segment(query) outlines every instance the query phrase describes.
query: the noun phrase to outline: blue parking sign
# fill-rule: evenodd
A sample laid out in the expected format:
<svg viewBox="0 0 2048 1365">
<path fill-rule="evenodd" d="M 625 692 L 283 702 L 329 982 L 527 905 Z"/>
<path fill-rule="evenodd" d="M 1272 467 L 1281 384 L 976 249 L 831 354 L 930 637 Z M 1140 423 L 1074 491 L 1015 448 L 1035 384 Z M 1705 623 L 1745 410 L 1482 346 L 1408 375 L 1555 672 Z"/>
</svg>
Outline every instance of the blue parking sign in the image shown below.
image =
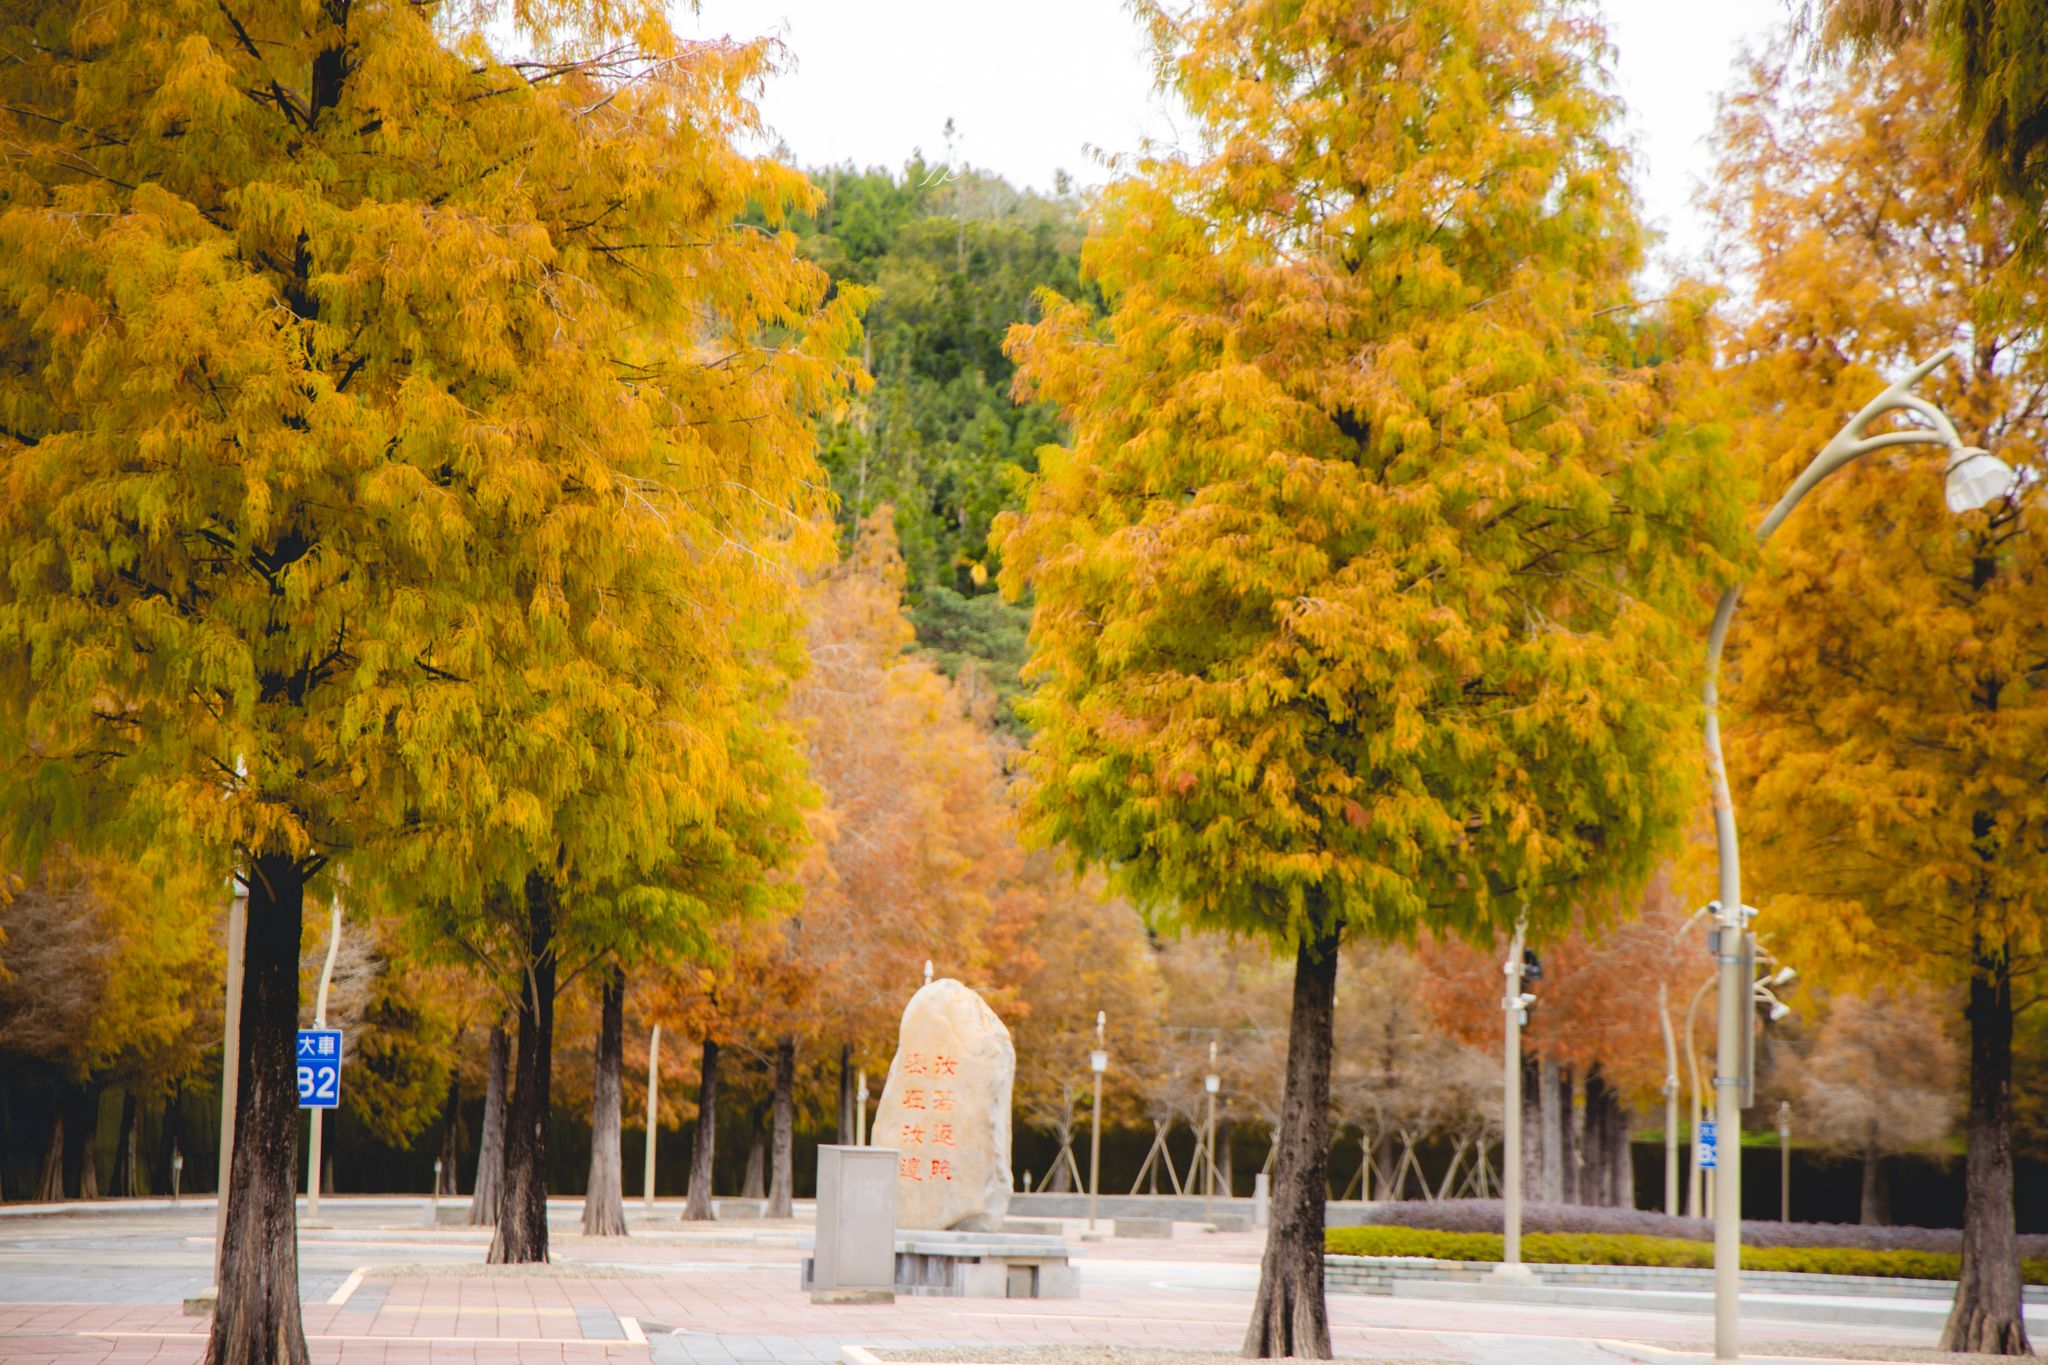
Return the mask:
<svg viewBox="0 0 2048 1365">
<path fill-rule="evenodd" d="M 1699 1126 L 1696 1159 L 1696 1165 L 1700 1170 L 1717 1169 L 1717 1123 L 1713 1121 L 1702 1121 Z"/>
<path fill-rule="evenodd" d="M 313 1029 L 297 1031 L 297 1083 L 299 1106 L 310 1108 L 336 1108 L 339 1100 L 339 1071 L 342 1053 L 340 1030 Z"/>
</svg>

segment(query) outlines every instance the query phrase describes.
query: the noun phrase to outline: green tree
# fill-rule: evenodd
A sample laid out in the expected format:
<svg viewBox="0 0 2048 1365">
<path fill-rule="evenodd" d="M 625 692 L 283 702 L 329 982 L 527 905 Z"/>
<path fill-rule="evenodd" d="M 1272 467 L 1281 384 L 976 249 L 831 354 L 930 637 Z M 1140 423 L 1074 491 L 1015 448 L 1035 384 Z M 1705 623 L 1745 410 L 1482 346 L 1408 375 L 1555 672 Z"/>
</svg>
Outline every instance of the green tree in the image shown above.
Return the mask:
<svg viewBox="0 0 2048 1365">
<path fill-rule="evenodd" d="M 1691 334 L 1641 323 L 1630 285 L 1642 241 L 1597 73 L 1604 42 L 1592 22 L 1535 0 L 1214 0 L 1183 11 L 1147 6 L 1164 76 L 1193 112 L 1202 153 L 1149 155 L 1105 191 L 1083 261 L 1108 302 L 1104 316 L 1061 298 L 1011 340 L 1025 393 L 1054 402 L 1075 431 L 1072 448 L 1045 450 L 1023 514 L 999 524 L 1006 588 L 1034 592 L 1029 812 L 1039 833 L 1108 868 L 1117 887 L 1195 927 L 1259 935 L 1294 956 L 1295 978 L 1270 1232 L 1246 1354 L 1328 1355 L 1321 1273 L 1333 1001 L 1340 940 L 1439 929 L 1485 936 L 1526 910 L 1539 926 L 1649 871 L 1694 787 L 1691 694 L 1703 575 L 1743 541 L 1736 505 L 1717 493 L 1724 463 L 1682 418 L 1682 370 L 1645 368 L 1646 345 L 1683 350 Z"/>
<path fill-rule="evenodd" d="M 792 238 L 738 222 L 809 202 L 800 175 L 734 149 L 758 124 L 745 94 L 769 57 L 764 45 L 682 43 L 654 4 L 620 0 L 381 6 L 338 0 L 259 5 L 170 0 L 149 6 L 10 6 L 0 108 L 0 743 L 9 766 L 0 793 L 17 832 L 89 826 L 95 839 L 137 845 L 165 828 L 230 856 L 250 887 L 235 1175 L 208 1361 L 305 1360 L 293 1224 L 296 1125 L 291 1050 L 305 889 L 340 852 L 420 896 L 462 903 L 510 891 L 530 929 L 521 1076 L 545 1077 L 540 979 L 561 891 L 659 863 L 687 830 L 711 826 L 733 777 L 721 714 L 750 684 L 741 620 L 788 591 L 763 540 L 809 523 L 816 417 L 843 395 L 859 300 L 796 259 Z M 533 57 L 514 64 L 493 55 L 483 27 L 505 18 Z"/>
<path fill-rule="evenodd" d="M 849 543 L 862 521 L 884 504 L 891 506 L 907 574 L 906 597 L 919 642 L 951 677 L 973 672 L 998 693 L 1004 725 L 1016 725 L 1010 707 L 1024 655 L 1028 610 L 1005 602 L 991 584 L 997 560 L 987 538 L 992 519 L 1015 500 L 1021 476 L 1035 468 L 1036 449 L 1060 435 L 1051 407 L 1012 398 L 1013 365 L 1001 348 L 1009 326 L 1035 317 L 1034 294 L 1046 286 L 1072 296 L 1079 290 L 1079 221 L 1073 202 L 1020 192 L 988 173 L 927 163 L 919 156 L 898 173 L 840 168 L 812 172 L 824 200 L 802 229 L 805 252 L 842 282 L 873 288 L 863 353 L 876 382 L 871 393 L 826 427 L 824 455 Z"/>
</svg>

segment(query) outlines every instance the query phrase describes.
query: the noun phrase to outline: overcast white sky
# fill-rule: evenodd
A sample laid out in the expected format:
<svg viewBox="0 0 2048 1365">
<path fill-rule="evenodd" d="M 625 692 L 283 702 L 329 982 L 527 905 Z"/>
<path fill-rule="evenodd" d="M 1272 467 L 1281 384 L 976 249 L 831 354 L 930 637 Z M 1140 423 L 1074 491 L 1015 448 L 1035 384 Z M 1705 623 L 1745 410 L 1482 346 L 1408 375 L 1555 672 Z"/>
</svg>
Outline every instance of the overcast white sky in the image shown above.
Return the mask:
<svg viewBox="0 0 2048 1365">
<path fill-rule="evenodd" d="M 796 65 L 768 86 L 763 113 L 800 163 L 899 167 L 915 147 L 935 161 L 944 155 L 943 124 L 956 121 L 955 156 L 1024 184 L 1047 189 L 1057 168 L 1088 184 L 1104 178 L 1088 148 L 1131 151 L 1146 133 L 1171 134 L 1164 108 L 1152 94 L 1142 34 L 1119 0 L 764 0 L 702 0 L 699 14 L 679 21 L 702 36 L 780 34 Z M 1764 34 L 1787 13 L 1788 0 L 1601 0 L 1618 56 L 1616 76 L 1638 149 L 1646 216 L 1669 235 L 1671 248 L 1691 254 L 1703 241 L 1689 198 L 1709 167 L 1705 144 L 1717 92 L 1727 88 L 1740 42 Z"/>
</svg>

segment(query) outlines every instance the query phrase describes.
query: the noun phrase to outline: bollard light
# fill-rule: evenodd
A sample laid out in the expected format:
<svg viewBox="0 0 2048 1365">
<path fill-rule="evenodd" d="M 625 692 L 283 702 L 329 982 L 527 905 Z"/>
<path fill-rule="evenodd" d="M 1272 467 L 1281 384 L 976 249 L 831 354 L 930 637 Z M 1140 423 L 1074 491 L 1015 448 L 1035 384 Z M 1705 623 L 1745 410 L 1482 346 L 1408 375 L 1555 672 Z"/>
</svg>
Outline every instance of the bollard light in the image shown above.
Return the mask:
<svg viewBox="0 0 2048 1365">
<path fill-rule="evenodd" d="M 1092 1234 L 1095 1230 L 1099 1184 L 1100 1128 L 1103 1077 L 1107 1070 L 1108 1054 L 1106 1047 L 1106 1012 L 1098 1011 L 1096 1022 L 1096 1047 L 1090 1051 L 1089 1059 L 1093 1080 L 1093 1100 L 1091 1108 L 1091 1154 L 1089 1175 L 1088 1231 Z"/>
<path fill-rule="evenodd" d="M 181 1152 L 174 1150 L 171 1160 L 172 1195 L 174 1203 L 179 1202 L 181 1197 L 181 1183 L 184 1160 Z"/>
</svg>

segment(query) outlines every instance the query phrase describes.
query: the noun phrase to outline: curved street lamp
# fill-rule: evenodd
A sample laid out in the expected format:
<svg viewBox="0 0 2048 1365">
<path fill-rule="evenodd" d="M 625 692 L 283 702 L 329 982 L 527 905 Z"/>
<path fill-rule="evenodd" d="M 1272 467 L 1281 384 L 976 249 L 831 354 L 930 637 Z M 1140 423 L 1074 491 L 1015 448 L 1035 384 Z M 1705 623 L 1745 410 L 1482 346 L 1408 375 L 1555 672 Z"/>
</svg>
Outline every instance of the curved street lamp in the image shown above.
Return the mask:
<svg viewBox="0 0 2048 1365">
<path fill-rule="evenodd" d="M 1715 950 L 1719 984 L 1715 1106 L 1724 1157 L 1715 1190 L 1715 1363 L 1739 1360 L 1740 1148 L 1741 1088 L 1740 1063 L 1753 983 L 1742 978 L 1740 945 L 1744 922 L 1736 823 L 1720 741 L 1717 678 L 1727 632 L 1740 597 L 1739 583 L 1724 590 L 1711 626 L 1703 694 L 1705 743 L 1713 797 L 1719 869 L 1720 932 Z M 1758 544 L 1765 543 L 1798 504 L 1823 479 L 1862 456 L 1883 449 L 1921 444 L 1945 446 L 1951 455 L 1945 469 L 1945 498 L 1950 511 L 1961 515 L 2010 495 L 2019 479 L 2011 468 L 1983 449 L 1964 445 L 1951 420 L 1938 408 L 1910 390 L 1955 354 L 1946 347 L 1888 386 L 1860 410 L 1815 457 L 1765 517 L 1755 533 Z M 1872 421 L 1893 412 L 1910 413 L 1929 425 L 1866 435 Z"/>
</svg>

